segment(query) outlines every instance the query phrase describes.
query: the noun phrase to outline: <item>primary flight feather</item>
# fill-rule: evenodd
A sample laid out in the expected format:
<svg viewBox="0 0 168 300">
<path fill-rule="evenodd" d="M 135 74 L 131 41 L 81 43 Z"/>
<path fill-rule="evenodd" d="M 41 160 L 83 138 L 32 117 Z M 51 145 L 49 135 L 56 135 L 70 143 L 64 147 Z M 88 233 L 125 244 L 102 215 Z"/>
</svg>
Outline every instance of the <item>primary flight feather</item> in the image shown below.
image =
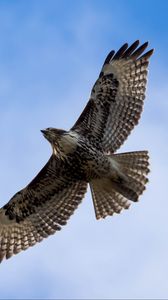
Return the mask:
<svg viewBox="0 0 168 300">
<path fill-rule="evenodd" d="M 67 223 L 67 221 L 81 202 L 86 192 L 88 183 L 90 185 L 96 217 L 98 219 L 111 215 L 129 207 L 130 201 L 137 201 L 140 195 L 144 191 L 148 172 L 148 151 L 142 151 L 131 152 L 120 154 L 113 154 L 127 138 L 131 131 L 138 122 L 142 112 L 145 95 L 149 59 L 154 50 L 145 51 L 149 43 L 139 46 L 139 41 L 135 41 L 130 47 L 125 43 L 117 52 L 111 51 L 106 58 L 99 76 L 92 89 L 90 98 L 84 110 L 75 124 L 69 131 L 51 128 L 41 131 L 52 146 L 53 152 L 48 162 L 34 179 L 23 189 L 15 194 L 5 206 L 0 209 L 0 261 L 32 246 L 46 237 L 54 233 Z"/>
</svg>

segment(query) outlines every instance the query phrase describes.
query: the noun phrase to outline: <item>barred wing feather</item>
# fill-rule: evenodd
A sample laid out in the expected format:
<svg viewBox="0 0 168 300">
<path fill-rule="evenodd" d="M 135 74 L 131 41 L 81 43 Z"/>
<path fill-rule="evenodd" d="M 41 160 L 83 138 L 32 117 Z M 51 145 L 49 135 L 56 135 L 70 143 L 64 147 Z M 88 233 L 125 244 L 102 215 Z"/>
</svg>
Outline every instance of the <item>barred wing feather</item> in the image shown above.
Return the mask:
<svg viewBox="0 0 168 300">
<path fill-rule="evenodd" d="M 24 250 L 52 234 L 61 229 L 61 226 L 66 224 L 67 221 L 82 200 L 87 188 L 87 183 L 82 181 L 75 182 L 70 179 L 63 176 L 64 168 L 64 163 L 57 161 L 57 163 L 52 155 L 50 160 L 30 184 L 25 188 L 16 194 L 4 207 L 0 209 L 0 262 L 4 258 L 10 258 L 13 254 L 17 254 L 22 250 Z M 57 164 L 57 168 L 53 168 L 55 164 Z"/>
<path fill-rule="evenodd" d="M 127 43 L 121 47 L 116 54 L 112 50 L 108 55 L 104 63 L 98 79 L 93 87 L 89 101 L 84 110 L 75 124 L 72 129 L 86 136 L 102 147 L 103 152 L 115 152 L 124 142 L 134 127 L 138 122 L 142 112 L 145 96 L 147 77 L 147 70 L 149 62 L 149 59 L 153 52 L 153 49 L 145 53 L 144 52 L 149 43 L 145 43 L 138 48 L 139 41 L 135 41 L 129 48 Z"/>
</svg>

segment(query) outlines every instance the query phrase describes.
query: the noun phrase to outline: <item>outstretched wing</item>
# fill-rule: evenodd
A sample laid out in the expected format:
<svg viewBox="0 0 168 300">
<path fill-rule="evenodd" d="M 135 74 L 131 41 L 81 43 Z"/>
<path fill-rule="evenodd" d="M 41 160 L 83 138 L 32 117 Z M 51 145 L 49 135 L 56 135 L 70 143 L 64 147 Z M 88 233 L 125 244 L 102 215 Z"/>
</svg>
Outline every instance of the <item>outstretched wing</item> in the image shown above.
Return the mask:
<svg viewBox="0 0 168 300">
<path fill-rule="evenodd" d="M 84 196 L 87 188 L 87 183 L 82 181 L 73 181 L 66 174 L 66 166 L 61 160 L 57 160 L 54 156 L 51 156 L 50 160 L 30 184 L 25 188 L 17 193 L 4 207 L 0 209 L 0 261 L 4 258 L 9 258 L 14 254 L 16 254 L 39 242 L 44 238 L 55 233 L 55 231 L 60 230 L 62 225 L 65 225 L 67 221 L 79 204 Z"/>
<path fill-rule="evenodd" d="M 111 51 L 105 61 L 98 79 L 93 87 L 89 101 L 84 110 L 75 124 L 72 129 L 83 135 L 87 136 L 92 140 L 98 144 L 100 143 L 104 152 L 115 152 L 127 138 L 131 131 L 138 122 L 142 111 L 144 102 L 147 78 L 147 70 L 149 59 L 153 52 L 153 49 L 143 54 L 149 43 L 145 43 L 138 48 L 139 41 L 135 41 L 128 49 L 128 44 L 124 44 L 117 52 Z"/>
</svg>

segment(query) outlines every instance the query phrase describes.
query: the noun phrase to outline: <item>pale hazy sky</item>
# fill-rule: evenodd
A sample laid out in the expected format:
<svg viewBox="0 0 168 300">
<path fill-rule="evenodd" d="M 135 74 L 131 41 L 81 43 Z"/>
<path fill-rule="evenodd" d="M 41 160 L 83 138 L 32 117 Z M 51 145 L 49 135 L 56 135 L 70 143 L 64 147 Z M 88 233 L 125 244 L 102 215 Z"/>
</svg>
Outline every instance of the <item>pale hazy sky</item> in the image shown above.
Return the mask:
<svg viewBox="0 0 168 300">
<path fill-rule="evenodd" d="M 32 248 L 0 264 L 0 299 L 35 299 L 39 298 L 60 299 L 168 299 L 168 202 L 166 190 L 167 182 L 168 116 L 168 57 L 167 53 L 168 45 L 168 1 L 130 0 L 107 1 L 33 0 L 26 1 L 16 0 L 0 0 L 0 135 L 1 145 L 0 149 L 1 183 L 0 206 L 4 205 L 14 193 L 23 187 L 33 178 L 48 159 L 51 153 L 50 146 L 40 133 L 40 129 L 52 126 L 67 129 L 71 127 L 87 102 L 91 88 L 99 73 L 104 58 L 111 49 L 116 49 L 126 42 L 131 43 L 138 38 L 142 42 L 149 41 L 151 47 L 156 49 L 151 60 L 146 100 L 144 111 L 140 123 L 119 152 L 149 149 L 151 160 L 150 182 L 139 203 L 133 203 L 129 210 L 101 221 L 96 221 L 90 194 L 90 191 L 66 226 L 58 233 Z"/>
</svg>

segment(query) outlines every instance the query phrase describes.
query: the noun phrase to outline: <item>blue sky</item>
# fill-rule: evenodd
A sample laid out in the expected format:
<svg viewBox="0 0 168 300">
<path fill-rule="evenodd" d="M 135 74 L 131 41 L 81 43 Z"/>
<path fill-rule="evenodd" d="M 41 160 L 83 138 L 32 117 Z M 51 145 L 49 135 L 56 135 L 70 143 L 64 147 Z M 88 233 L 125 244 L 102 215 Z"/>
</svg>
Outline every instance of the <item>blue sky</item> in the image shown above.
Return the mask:
<svg viewBox="0 0 168 300">
<path fill-rule="evenodd" d="M 168 87 L 167 82 L 168 74 L 168 20 L 167 15 L 168 1 L 133 0 L 103 1 L 73 1 L 31 0 L 27 1 L 15 0 L 0 0 L 0 137 L 1 141 L 0 154 L 1 206 L 5 204 L 15 192 L 22 188 L 33 178 L 48 159 L 51 153 L 50 146 L 42 136 L 39 130 L 51 126 L 67 129 L 71 127 L 88 100 L 91 88 L 99 73 L 104 58 L 112 48 L 116 49 L 125 42 L 131 43 L 138 38 L 142 42 L 149 41 L 155 52 L 151 60 L 146 101 L 144 111 L 139 125 L 121 148 L 120 152 L 145 149 L 150 150 L 151 164 L 150 182 L 139 204 L 132 204 L 131 208 L 120 215 L 96 221 L 93 208 L 90 191 L 65 228 L 40 244 L 2 263 L 0 267 L 0 299 L 47 299 L 152 299 L 168 299 L 168 261 L 167 257 L 168 249 L 167 237 L 168 233 L 167 171 L 168 127 L 167 115 L 168 111 Z"/>
</svg>

